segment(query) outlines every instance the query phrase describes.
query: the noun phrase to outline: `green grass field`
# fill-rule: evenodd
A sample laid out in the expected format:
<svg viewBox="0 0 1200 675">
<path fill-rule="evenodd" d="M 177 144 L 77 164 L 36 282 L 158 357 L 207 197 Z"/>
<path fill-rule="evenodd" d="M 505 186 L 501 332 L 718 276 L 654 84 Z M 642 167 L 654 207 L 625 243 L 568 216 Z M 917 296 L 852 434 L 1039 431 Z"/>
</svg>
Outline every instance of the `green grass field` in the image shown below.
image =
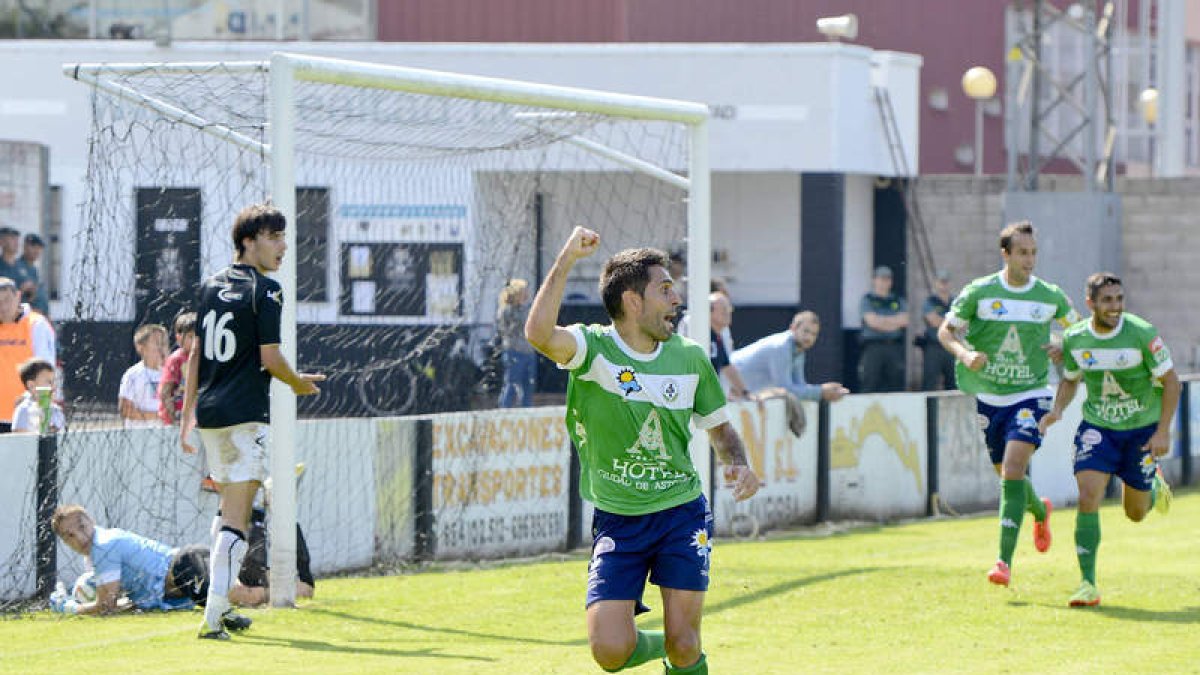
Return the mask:
<svg viewBox="0 0 1200 675">
<path fill-rule="evenodd" d="M 992 588 L 983 577 L 995 557 L 996 529 L 994 516 L 919 522 L 825 536 L 799 535 L 749 543 L 717 543 L 703 636 L 712 673 L 862 673 L 987 672 L 1042 673 L 1197 672 L 1200 668 L 1200 586 L 1198 582 L 1200 494 L 1179 495 L 1167 519 L 1152 513 L 1141 525 L 1127 522 L 1115 503 L 1103 509 L 1098 585 L 1104 597 L 1101 608 L 1069 609 L 1065 601 L 1079 581 L 1072 538 L 1074 510 L 1061 509 L 1054 514 L 1055 545 L 1047 555 L 1034 552 L 1027 522 L 1015 562 L 1012 589 Z M 146 614 L 103 619 L 57 616 L 46 612 L 0 621 L 0 671 L 7 672 L 226 672 L 602 673 L 589 659 L 582 606 L 587 559 L 581 555 L 555 561 L 516 564 L 464 571 L 438 570 L 392 577 L 331 579 L 319 582 L 318 597 L 298 610 L 249 612 L 256 625 L 229 643 L 199 642 L 195 637 L 200 613 Z M 661 604 L 651 592 L 653 611 L 642 624 L 660 627 Z M 662 672 L 650 663 L 631 672 Z"/>
</svg>

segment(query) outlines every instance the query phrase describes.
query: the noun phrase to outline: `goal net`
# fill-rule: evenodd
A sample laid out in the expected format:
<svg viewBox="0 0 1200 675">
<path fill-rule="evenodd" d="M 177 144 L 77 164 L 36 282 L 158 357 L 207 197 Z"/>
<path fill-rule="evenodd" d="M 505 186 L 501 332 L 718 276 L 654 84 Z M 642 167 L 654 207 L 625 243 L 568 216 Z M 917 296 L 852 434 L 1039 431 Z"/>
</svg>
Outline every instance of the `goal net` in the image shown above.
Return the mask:
<svg viewBox="0 0 1200 675">
<path fill-rule="evenodd" d="M 703 105 L 278 53 L 264 63 L 78 65 L 63 70 L 92 87 L 90 151 L 82 210 L 66 223 L 64 296 L 74 315 L 59 330 L 69 430 L 59 438 L 59 501 L 82 503 L 102 525 L 132 529 L 174 545 L 206 541 L 217 497 L 201 490 L 204 459 L 180 454 L 177 431 L 165 428 L 121 430 L 117 401 L 122 373 L 137 360 L 132 333 L 142 323 L 171 324 L 191 303 L 199 281 L 232 262 L 231 223 L 242 206 L 270 199 L 289 216 L 289 250 L 278 276 L 286 291 L 284 344 L 298 369 L 327 375 L 321 396 L 296 400 L 301 423 L 290 422 L 290 391 L 273 389 L 272 472 L 277 477 L 304 463 L 300 480 L 277 482 L 273 489 L 272 562 L 291 560 L 295 550 L 287 523 L 299 520 L 319 573 L 388 563 L 417 555 L 423 547 L 389 540 L 421 526 L 413 507 L 425 493 L 439 547 L 424 547 L 426 555 L 467 558 L 540 552 L 562 537 L 499 548 L 470 517 L 505 518 L 515 495 L 547 495 L 536 452 L 516 445 L 547 442 L 539 413 L 495 412 L 504 381 L 504 360 L 495 340 L 498 297 L 510 279 L 526 279 L 533 292 L 573 227 L 585 225 L 602 234 L 601 251 L 574 267 L 560 321 L 606 321 L 596 286 L 603 260 L 623 247 L 650 246 L 689 253 L 694 326 L 707 338 L 708 206 Z M 561 404 L 565 377 L 541 356 L 532 400 L 539 405 Z M 546 513 L 556 512 L 569 477 L 556 469 Z M 73 578 L 84 562 L 60 547 L 60 578 Z M 429 457 L 408 459 L 424 441 L 413 419 L 432 425 Z M 30 556 L 13 554 L 9 566 L 28 564 Z"/>
</svg>

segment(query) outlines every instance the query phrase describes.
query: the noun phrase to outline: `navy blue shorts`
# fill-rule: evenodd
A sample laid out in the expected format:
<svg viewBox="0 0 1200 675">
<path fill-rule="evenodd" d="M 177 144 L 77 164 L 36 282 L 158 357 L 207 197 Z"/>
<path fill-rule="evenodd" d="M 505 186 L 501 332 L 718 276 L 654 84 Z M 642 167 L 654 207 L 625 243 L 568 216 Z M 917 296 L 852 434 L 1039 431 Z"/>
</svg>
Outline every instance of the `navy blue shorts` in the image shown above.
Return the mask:
<svg viewBox="0 0 1200 675">
<path fill-rule="evenodd" d="M 977 410 L 992 464 L 1002 464 L 1007 442 L 1013 440 L 1029 443 L 1036 448 L 1040 447 L 1042 438 L 1038 431 L 1038 424 L 1042 417 L 1051 409 L 1052 397 L 1042 397 L 1023 400 L 1010 406 L 996 407 L 977 400 Z"/>
<path fill-rule="evenodd" d="M 704 495 L 692 501 L 660 512 L 636 516 L 623 516 L 596 509 L 593 518 L 593 551 L 590 566 L 586 605 L 602 600 L 631 600 L 640 602 L 648 575 L 650 582 L 661 587 L 685 590 L 706 591 L 708 587 L 713 518 Z"/>
<path fill-rule="evenodd" d="M 1130 488 L 1142 491 L 1150 491 L 1157 465 L 1150 452 L 1143 448 L 1154 433 L 1157 423 L 1129 430 L 1111 430 L 1082 421 L 1075 434 L 1073 463 L 1075 473 L 1085 470 L 1093 470 L 1118 476 Z"/>
</svg>

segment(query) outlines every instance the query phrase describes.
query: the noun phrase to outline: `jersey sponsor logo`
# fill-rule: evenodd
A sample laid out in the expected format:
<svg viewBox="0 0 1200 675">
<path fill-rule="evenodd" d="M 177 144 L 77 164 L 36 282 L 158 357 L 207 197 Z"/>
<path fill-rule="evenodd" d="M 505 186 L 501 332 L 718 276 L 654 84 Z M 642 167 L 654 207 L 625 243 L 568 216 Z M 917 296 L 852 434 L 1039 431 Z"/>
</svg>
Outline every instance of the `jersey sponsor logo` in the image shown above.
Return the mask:
<svg viewBox="0 0 1200 675">
<path fill-rule="evenodd" d="M 1157 354 L 1165 348 L 1165 344 L 1160 336 L 1156 336 L 1151 342 L 1149 346 L 1149 349 L 1152 354 Z"/>
<path fill-rule="evenodd" d="M 1099 444 L 1102 440 L 1102 435 L 1100 431 L 1090 427 L 1081 433 L 1079 439 L 1082 445 L 1090 447 Z"/>
<path fill-rule="evenodd" d="M 243 298 L 243 294 L 240 292 L 234 291 L 232 287 L 227 286 L 221 289 L 217 294 L 219 299 L 228 303 L 239 301 Z"/>
<path fill-rule="evenodd" d="M 1123 370 L 1136 367 L 1144 363 L 1141 350 L 1133 348 L 1095 348 L 1093 349 L 1071 349 L 1070 353 L 1082 370 L 1092 371 L 1105 370 Z"/>
<path fill-rule="evenodd" d="M 617 385 L 627 396 L 633 393 L 642 391 L 642 386 L 638 381 L 635 373 L 632 369 L 624 368 L 617 373 L 616 377 Z"/>
<path fill-rule="evenodd" d="M 1048 303 L 1008 298 L 981 298 L 977 303 L 976 315 L 979 319 L 984 320 L 1043 324 L 1049 322 L 1053 317 L 1057 309 L 1055 305 Z"/>
</svg>

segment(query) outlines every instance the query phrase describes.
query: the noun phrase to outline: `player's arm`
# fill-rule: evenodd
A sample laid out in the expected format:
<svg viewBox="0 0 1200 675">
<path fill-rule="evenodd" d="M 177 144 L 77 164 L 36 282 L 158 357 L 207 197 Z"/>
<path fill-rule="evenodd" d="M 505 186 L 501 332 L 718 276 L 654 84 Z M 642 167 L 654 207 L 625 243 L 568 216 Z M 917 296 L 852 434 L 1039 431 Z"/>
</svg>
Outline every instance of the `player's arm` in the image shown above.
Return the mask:
<svg viewBox="0 0 1200 675">
<path fill-rule="evenodd" d="M 744 446 L 732 424 L 727 421 L 708 429 L 709 440 L 718 458 L 724 466 L 725 482 L 733 484 L 733 496 L 738 502 L 747 499 L 755 494 L 761 485 L 759 479 L 749 465 Z"/>
<path fill-rule="evenodd" d="M 1170 438 L 1174 415 L 1181 395 L 1182 385 L 1174 369 L 1170 368 L 1159 379 L 1163 386 L 1160 418 L 1154 433 L 1147 443 L 1147 448 L 1155 458 L 1166 455 L 1170 449 Z"/>
<path fill-rule="evenodd" d="M 315 383 L 325 380 L 325 376 L 321 374 L 299 373 L 294 370 L 283 355 L 278 344 L 260 345 L 260 356 L 263 367 L 273 376 L 289 386 L 297 396 L 317 394 L 319 390 Z"/>
<path fill-rule="evenodd" d="M 939 342 L 957 361 L 962 363 L 968 368 L 975 371 L 982 369 L 987 362 L 987 357 L 984 353 L 968 349 L 959 337 L 958 330 L 949 313 L 943 320 L 937 332 Z"/>
<path fill-rule="evenodd" d="M 1040 420 L 1038 426 L 1039 433 L 1044 435 L 1050 426 L 1061 420 L 1066 407 L 1072 402 L 1077 392 L 1082 374 L 1079 370 L 1072 373 L 1064 373 L 1059 383 L 1051 409 Z"/>
<path fill-rule="evenodd" d="M 184 399 L 181 412 L 180 427 L 180 444 L 186 453 L 196 453 L 196 448 L 189 442 L 189 437 L 195 425 L 195 410 L 197 401 L 198 379 L 200 352 L 199 346 L 193 346 L 185 366 L 184 386 Z"/>
<path fill-rule="evenodd" d="M 582 227 L 576 227 L 561 250 L 533 302 L 525 326 L 525 337 L 532 346 L 547 357 L 559 364 L 568 364 L 576 354 L 577 346 L 576 339 L 570 331 L 557 325 L 557 320 L 568 276 L 576 261 L 591 255 L 598 249 L 600 239 L 597 233 Z"/>
</svg>

